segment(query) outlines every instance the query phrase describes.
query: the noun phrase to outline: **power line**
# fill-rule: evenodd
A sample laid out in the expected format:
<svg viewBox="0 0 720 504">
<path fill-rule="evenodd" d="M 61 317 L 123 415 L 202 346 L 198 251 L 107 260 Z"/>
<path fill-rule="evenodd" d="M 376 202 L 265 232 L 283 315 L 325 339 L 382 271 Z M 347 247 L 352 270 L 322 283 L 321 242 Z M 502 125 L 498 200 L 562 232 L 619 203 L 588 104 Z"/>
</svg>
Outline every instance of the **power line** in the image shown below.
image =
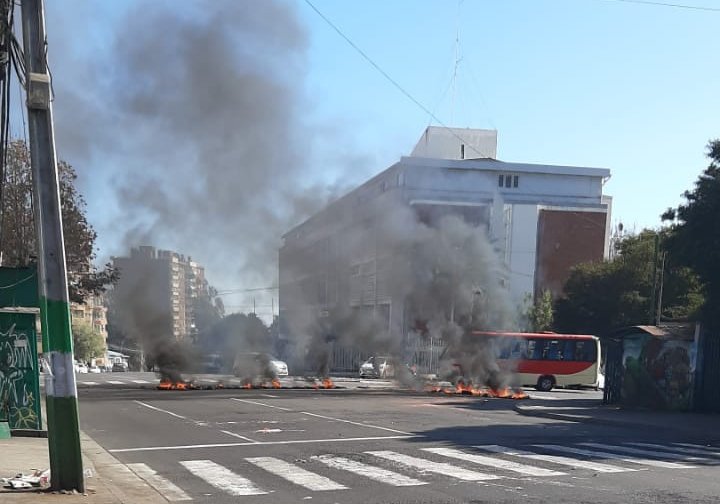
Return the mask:
<svg viewBox="0 0 720 504">
<path fill-rule="evenodd" d="M 701 6 L 697 6 L 664 2 L 655 1 L 647 0 L 603 0 L 606 1 L 610 1 L 646 5 L 666 7 L 685 9 L 694 10 L 706 11 L 711 12 L 720 12 L 720 8 L 714 7 Z"/>
<path fill-rule="evenodd" d="M 339 35 L 375 69 L 398 90 L 441 126 L 449 131 L 452 135 L 465 144 L 479 155 L 485 158 L 491 157 L 479 150 L 460 136 L 451 128 L 445 124 L 430 110 L 408 92 L 347 36 L 309 0 L 304 0 L 307 5 L 321 18 Z"/>
</svg>

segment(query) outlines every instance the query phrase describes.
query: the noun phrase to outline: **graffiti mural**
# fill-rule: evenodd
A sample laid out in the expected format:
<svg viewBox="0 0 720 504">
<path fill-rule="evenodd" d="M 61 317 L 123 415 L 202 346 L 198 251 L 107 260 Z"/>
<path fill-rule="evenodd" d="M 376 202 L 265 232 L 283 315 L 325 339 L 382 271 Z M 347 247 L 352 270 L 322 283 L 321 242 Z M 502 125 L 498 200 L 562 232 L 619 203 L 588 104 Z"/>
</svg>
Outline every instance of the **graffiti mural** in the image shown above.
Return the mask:
<svg viewBox="0 0 720 504">
<path fill-rule="evenodd" d="M 7 419 L 12 429 L 40 429 L 40 416 L 39 389 L 36 348 L 36 335 L 34 329 L 34 315 L 3 314 L 0 317 L 0 419 Z"/>
<path fill-rule="evenodd" d="M 686 410 L 690 408 L 692 399 L 695 349 L 692 341 L 661 339 L 648 335 L 625 337 L 623 361 L 624 373 L 622 389 L 622 403 L 630 405 L 647 407 L 657 409 Z"/>
</svg>

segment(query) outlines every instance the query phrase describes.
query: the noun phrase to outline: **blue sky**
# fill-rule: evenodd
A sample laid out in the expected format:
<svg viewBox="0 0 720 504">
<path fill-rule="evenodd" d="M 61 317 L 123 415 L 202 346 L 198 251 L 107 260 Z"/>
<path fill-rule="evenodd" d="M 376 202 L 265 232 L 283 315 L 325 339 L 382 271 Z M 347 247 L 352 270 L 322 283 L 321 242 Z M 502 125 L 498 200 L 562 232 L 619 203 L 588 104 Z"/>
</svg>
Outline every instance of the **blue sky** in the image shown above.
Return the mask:
<svg viewBox="0 0 720 504">
<path fill-rule="evenodd" d="M 720 13 L 597 0 L 531 0 L 451 2 L 447 1 L 342 2 L 314 0 L 314 4 L 409 92 L 449 126 L 497 128 L 500 160 L 607 167 L 613 171 L 605 191 L 614 197 L 614 217 L 629 226 L 658 226 L 661 211 L 681 201 L 681 194 L 707 164 L 703 151 L 708 139 L 720 136 L 720 68 L 715 62 L 720 50 Z M 302 2 L 299 9 L 311 32 L 310 90 L 319 103 L 316 115 L 341 119 L 358 145 L 376 154 L 381 167 L 410 150 L 429 117 L 390 85 Z M 461 60 L 458 66 L 453 109 L 450 86 L 455 61 L 455 37 L 459 27 Z M 713 2 L 687 2 L 692 5 L 720 6 Z"/>
<path fill-rule="evenodd" d="M 607 0 L 393 0 L 312 0 L 351 40 L 447 126 L 497 129 L 499 133 L 498 158 L 507 161 L 605 167 L 613 172 L 605 192 L 613 197 L 613 222 L 622 221 L 628 228 L 660 225 L 659 214 L 682 201 L 681 195 L 708 164 L 703 152 L 709 139 L 720 137 L 720 66 L 716 63 L 720 50 L 720 13 Z M 304 95 L 299 114 L 312 129 L 314 138 L 308 140 L 311 162 L 304 180 L 358 182 L 408 154 L 427 124 L 438 124 L 388 82 L 303 1 L 278 0 L 307 32 L 302 70 L 285 76 Z M 74 109 L 64 104 L 62 90 L 71 88 L 101 109 L 114 99 L 97 92 L 99 82 L 112 78 L 112 72 L 98 75 L 92 69 L 112 58 L 112 42 L 122 33 L 133 36 L 128 14 L 141 15 L 148 4 L 140 1 L 98 2 L 48 2 L 47 27 L 56 88 L 56 123 L 67 124 Z M 64 146 L 63 134 L 58 134 L 58 154 L 77 166 L 91 221 L 98 228 L 101 251 L 118 254 L 125 209 L 112 188 L 120 166 L 129 162 L 114 148 L 95 143 L 89 131 L 87 160 Z M 186 17 L 197 16 L 205 4 L 166 1 L 152 4 Z M 715 0 L 681 0 L 687 5 L 720 7 Z M 459 58 L 454 88 L 451 84 L 455 66 L 456 36 L 459 32 Z M 82 116 L 69 121 L 82 131 Z M 130 164 L 142 165 L 142 159 L 133 159 Z"/>
</svg>

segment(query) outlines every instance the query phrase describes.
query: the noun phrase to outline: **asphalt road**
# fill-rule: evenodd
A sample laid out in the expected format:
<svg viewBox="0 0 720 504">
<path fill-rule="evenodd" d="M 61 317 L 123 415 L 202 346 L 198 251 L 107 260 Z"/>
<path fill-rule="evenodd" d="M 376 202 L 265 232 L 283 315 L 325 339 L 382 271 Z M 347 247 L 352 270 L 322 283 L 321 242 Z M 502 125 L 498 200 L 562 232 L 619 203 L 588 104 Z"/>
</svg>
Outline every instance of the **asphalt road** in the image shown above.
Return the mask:
<svg viewBox="0 0 720 504">
<path fill-rule="evenodd" d="M 335 390 L 227 390 L 167 392 L 137 387 L 79 387 L 82 429 L 170 500 L 221 503 L 240 502 L 274 504 L 307 501 L 326 503 L 521 503 L 534 502 L 567 503 L 631 502 L 636 503 L 716 503 L 720 492 L 720 447 L 704 448 L 712 432 L 688 436 L 637 429 L 565 422 L 517 415 L 510 400 L 436 395 L 354 388 Z M 554 391 L 534 400 L 538 403 L 570 404 L 599 396 L 594 392 Z"/>
</svg>

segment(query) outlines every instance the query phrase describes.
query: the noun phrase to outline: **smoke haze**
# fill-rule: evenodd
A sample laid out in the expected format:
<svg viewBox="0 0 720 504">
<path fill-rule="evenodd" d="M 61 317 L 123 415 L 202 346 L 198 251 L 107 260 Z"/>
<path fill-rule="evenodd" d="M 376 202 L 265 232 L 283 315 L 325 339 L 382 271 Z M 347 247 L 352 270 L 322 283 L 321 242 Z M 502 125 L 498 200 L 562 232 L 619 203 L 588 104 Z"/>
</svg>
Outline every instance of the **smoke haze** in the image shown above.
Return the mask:
<svg viewBox="0 0 720 504">
<path fill-rule="evenodd" d="M 277 251 L 282 233 L 326 203 L 341 187 L 309 167 L 317 128 L 303 119 L 312 108 L 303 88 L 307 64 L 308 34 L 297 18 L 294 7 L 283 1 L 238 1 L 184 2 L 180 10 L 175 2 L 136 3 L 111 25 L 118 27 L 109 46 L 99 44 L 71 57 L 66 53 L 73 48 L 59 43 L 59 69 L 55 78 L 58 154 L 77 165 L 82 175 L 94 178 L 93 189 L 104 179 L 109 201 L 98 213 L 114 224 L 99 230 L 117 237 L 108 254 L 126 254 L 131 246 L 150 244 L 188 254 L 206 266 L 211 283 L 222 283 L 221 287 L 268 285 L 276 283 Z M 75 68 L 86 84 L 80 89 L 67 67 Z M 348 156 L 348 164 L 365 165 L 364 159 Z"/>
</svg>

